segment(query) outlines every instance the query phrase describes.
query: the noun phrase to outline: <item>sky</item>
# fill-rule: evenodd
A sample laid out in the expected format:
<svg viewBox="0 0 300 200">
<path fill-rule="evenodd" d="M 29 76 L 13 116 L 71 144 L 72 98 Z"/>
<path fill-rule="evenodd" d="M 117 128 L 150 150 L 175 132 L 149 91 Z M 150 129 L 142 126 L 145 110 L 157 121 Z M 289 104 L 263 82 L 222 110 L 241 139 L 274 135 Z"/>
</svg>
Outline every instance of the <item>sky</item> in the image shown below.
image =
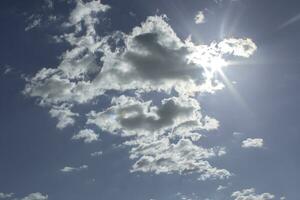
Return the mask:
<svg viewBox="0 0 300 200">
<path fill-rule="evenodd" d="M 298 121 L 300 96 L 297 91 L 300 84 L 299 54 L 300 34 L 300 2 L 295 0 L 96 0 L 1 0 L 0 5 L 0 126 L 0 200 L 209 200 L 295 200 L 299 198 L 300 173 L 299 136 L 300 125 Z"/>
</svg>

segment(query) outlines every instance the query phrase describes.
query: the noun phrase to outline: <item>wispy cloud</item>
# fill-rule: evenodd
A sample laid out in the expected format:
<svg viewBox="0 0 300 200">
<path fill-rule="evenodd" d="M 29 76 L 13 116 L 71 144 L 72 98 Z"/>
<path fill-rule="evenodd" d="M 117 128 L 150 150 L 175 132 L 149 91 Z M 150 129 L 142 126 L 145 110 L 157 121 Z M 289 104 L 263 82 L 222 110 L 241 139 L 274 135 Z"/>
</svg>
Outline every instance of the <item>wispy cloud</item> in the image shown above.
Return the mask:
<svg viewBox="0 0 300 200">
<path fill-rule="evenodd" d="M 73 172 L 80 171 L 88 169 L 88 166 L 87 165 L 83 165 L 79 167 L 74 167 L 66 166 L 60 170 L 61 172 L 65 173 L 69 173 Z"/>
<path fill-rule="evenodd" d="M 300 14 L 298 14 L 294 16 L 279 26 L 278 29 L 282 29 L 287 27 L 293 24 L 298 22 L 300 19 Z"/>
</svg>

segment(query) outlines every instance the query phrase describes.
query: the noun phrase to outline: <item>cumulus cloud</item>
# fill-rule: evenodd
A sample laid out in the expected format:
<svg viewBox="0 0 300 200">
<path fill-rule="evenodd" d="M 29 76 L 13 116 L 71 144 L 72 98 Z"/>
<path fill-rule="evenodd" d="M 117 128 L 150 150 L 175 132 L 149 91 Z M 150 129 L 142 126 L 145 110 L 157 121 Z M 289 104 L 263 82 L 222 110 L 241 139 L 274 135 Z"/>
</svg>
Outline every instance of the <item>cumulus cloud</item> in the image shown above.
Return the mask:
<svg viewBox="0 0 300 200">
<path fill-rule="evenodd" d="M 4 193 L 0 192 L 0 199 L 4 199 L 13 197 L 14 195 L 14 193 Z"/>
<path fill-rule="evenodd" d="M 72 50 L 68 51 L 63 55 L 61 64 L 55 69 L 48 69 L 44 68 L 28 81 L 24 93 L 29 96 L 38 97 L 42 101 L 48 104 L 55 104 L 63 102 L 70 102 L 85 103 L 109 90 L 116 90 L 121 91 L 136 90 L 141 92 L 156 91 L 161 91 L 170 92 L 173 88 L 182 95 L 185 94 L 191 95 L 197 92 L 213 92 L 223 87 L 217 79 L 213 79 L 213 75 L 209 72 L 217 65 L 225 64 L 227 60 L 223 56 L 228 55 L 247 56 L 256 50 L 242 47 L 238 45 L 255 44 L 249 39 L 245 40 L 241 39 L 236 42 L 221 42 L 219 47 L 218 42 L 210 45 L 196 45 L 189 41 L 185 42 L 179 39 L 173 30 L 167 23 L 162 16 L 151 16 L 139 27 L 135 27 L 129 35 L 117 32 L 100 40 L 95 35 L 94 31 L 76 39 L 69 39 L 69 42 L 75 46 Z M 97 56 L 97 52 L 104 55 L 100 58 L 103 66 L 98 66 L 96 60 Z"/>
<path fill-rule="evenodd" d="M 86 143 L 91 143 L 98 140 L 99 136 L 99 135 L 94 132 L 93 130 L 89 129 L 85 129 L 83 130 L 82 130 L 78 133 L 72 137 L 72 140 L 83 140 L 85 144 Z"/>
<path fill-rule="evenodd" d="M 196 24 L 200 24 L 205 23 L 205 16 L 203 11 L 199 11 L 196 15 L 194 19 Z"/>
<path fill-rule="evenodd" d="M 256 194 L 256 192 L 254 188 L 249 188 L 251 189 L 245 189 L 241 191 L 237 191 L 233 193 L 232 194 L 231 196 L 237 200 L 271 200 L 275 198 L 276 197 L 272 194 L 268 193 L 258 194 Z"/>
<path fill-rule="evenodd" d="M 36 193 L 32 193 L 27 196 L 23 198 L 20 199 L 22 200 L 48 200 L 48 195 L 44 195 L 38 192 Z"/>
<path fill-rule="evenodd" d="M 259 138 L 247 138 L 246 140 L 242 141 L 242 145 L 240 145 L 244 148 L 262 148 L 264 145 L 264 143 L 263 139 Z"/>
<path fill-rule="evenodd" d="M 125 145 L 130 146 L 130 158 L 134 160 L 131 172 L 178 173 L 183 174 L 198 173 L 201 180 L 209 179 L 226 178 L 231 175 L 229 171 L 212 166 L 209 161 L 212 157 L 222 156 L 226 153 L 225 148 L 219 147 L 204 148 L 195 143 L 202 138 L 202 133 L 219 128 L 219 121 L 203 114 L 199 103 L 194 95 L 215 92 L 223 88 L 223 84 L 216 78 L 215 74 L 220 67 L 226 67 L 229 56 L 248 57 L 255 52 L 256 47 L 252 40 L 247 38 L 243 39 L 230 38 L 223 41 L 215 41 L 208 45 L 193 43 L 191 39 L 183 40 L 178 37 L 167 21 L 166 16 L 149 16 L 140 26 L 134 27 L 130 33 L 124 33 L 119 31 L 100 37 L 95 26 L 100 23 L 98 15 L 107 11 L 110 7 L 98 1 L 85 2 L 77 0 L 75 7 L 64 26 L 73 28 L 74 31 L 56 37 L 69 43 L 73 47 L 61 55 L 61 63 L 55 68 L 43 68 L 32 77 L 27 79 L 24 94 L 38 99 L 40 105 L 50 107 L 50 115 L 59 119 L 58 128 L 63 128 L 74 123 L 74 117 L 79 115 L 72 111 L 73 106 L 79 106 L 111 91 L 117 91 L 120 95 L 113 97 L 111 103 L 108 107 L 90 111 L 86 116 L 88 125 L 95 125 L 104 131 L 126 138 Z M 72 139 L 82 139 L 86 144 L 99 138 L 92 130 L 83 130 L 74 135 Z M 151 100 L 144 101 L 142 96 L 149 92 L 160 93 L 166 95 L 158 104 Z M 67 167 L 61 171 L 76 171 L 77 168 Z M 125 96 L 129 92 L 133 92 L 134 96 Z"/>
<path fill-rule="evenodd" d="M 60 170 L 61 172 L 65 173 L 69 173 L 73 172 L 80 171 L 88 169 L 88 166 L 87 165 L 83 165 L 79 167 L 74 167 L 66 166 Z"/>
<path fill-rule="evenodd" d="M 226 170 L 212 167 L 207 160 L 212 157 L 224 155 L 225 148 L 213 149 L 207 149 L 196 145 L 190 140 L 198 135 L 202 136 L 197 132 L 207 128 L 206 123 L 210 123 L 211 118 L 202 117 L 199 103 L 195 100 L 191 98 L 177 98 L 163 99 L 161 107 L 151 106 L 151 102 L 142 102 L 135 98 L 131 97 L 122 96 L 118 98 L 113 98 L 112 103 L 113 106 L 102 112 L 91 112 L 88 116 L 87 124 L 94 124 L 103 130 L 124 136 L 135 136 L 124 144 L 131 146 L 130 154 L 130 158 L 136 160 L 131 171 L 134 172 L 153 172 L 157 174 L 164 173 L 172 173 L 176 172 L 182 174 L 196 172 L 200 174 L 199 179 L 204 180 L 210 178 L 227 178 L 231 174 Z M 208 128 L 218 128 L 217 126 L 213 127 Z M 176 142 L 176 138 L 180 139 Z"/>
</svg>

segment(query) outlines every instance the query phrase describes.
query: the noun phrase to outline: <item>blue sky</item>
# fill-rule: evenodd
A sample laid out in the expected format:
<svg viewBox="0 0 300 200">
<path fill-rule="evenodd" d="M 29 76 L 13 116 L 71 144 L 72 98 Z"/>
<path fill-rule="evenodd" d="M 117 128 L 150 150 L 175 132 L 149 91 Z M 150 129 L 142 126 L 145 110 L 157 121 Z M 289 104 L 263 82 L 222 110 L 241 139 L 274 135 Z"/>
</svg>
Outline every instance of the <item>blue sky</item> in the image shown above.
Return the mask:
<svg viewBox="0 0 300 200">
<path fill-rule="evenodd" d="M 0 4 L 0 23 L 2 28 L 0 34 L 0 86 L 1 90 L 0 105 L 0 199 L 18 200 L 97 200 L 101 199 L 124 200 L 292 200 L 299 198 L 299 128 L 298 118 L 300 97 L 297 90 L 300 85 L 299 57 L 300 3 L 295 0 L 169 0 L 32 0 L 28 1 L 14 0 L 2 0 Z"/>
</svg>

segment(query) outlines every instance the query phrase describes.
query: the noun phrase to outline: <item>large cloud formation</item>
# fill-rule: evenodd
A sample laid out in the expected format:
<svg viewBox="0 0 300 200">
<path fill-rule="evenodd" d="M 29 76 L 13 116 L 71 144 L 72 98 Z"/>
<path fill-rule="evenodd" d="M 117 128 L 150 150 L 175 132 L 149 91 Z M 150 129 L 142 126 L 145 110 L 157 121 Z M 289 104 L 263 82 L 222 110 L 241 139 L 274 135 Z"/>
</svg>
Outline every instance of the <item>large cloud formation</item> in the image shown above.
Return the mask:
<svg viewBox="0 0 300 200">
<path fill-rule="evenodd" d="M 219 147 L 203 148 L 196 142 L 201 139 L 202 131 L 217 129 L 219 125 L 218 120 L 202 114 L 200 104 L 195 98 L 196 94 L 212 93 L 223 88 L 223 84 L 216 78 L 215 74 L 222 67 L 227 65 L 227 58 L 231 56 L 249 57 L 256 50 L 256 46 L 251 39 L 229 38 L 219 42 L 213 42 L 209 45 L 193 43 L 190 38 L 183 40 L 179 38 L 169 24 L 166 16 L 149 16 L 141 25 L 136 27 L 128 34 L 118 31 L 100 37 L 96 27 L 101 26 L 100 19 L 104 13 L 108 11 L 110 7 L 98 1 L 85 2 L 77 0 L 76 5 L 67 22 L 62 25 L 68 28 L 73 27 L 73 31 L 55 37 L 57 41 L 64 41 L 73 46 L 61 56 L 61 62 L 57 67 L 49 68 L 43 68 L 32 77 L 28 78 L 24 91 L 25 95 L 36 98 L 41 106 L 50 107 L 50 115 L 58 119 L 57 127 L 61 129 L 74 124 L 76 117 L 87 117 L 86 126 L 94 124 L 104 131 L 127 138 L 124 144 L 131 147 L 130 158 L 135 160 L 131 172 L 177 173 L 185 174 L 194 172 L 200 174 L 199 179 L 204 180 L 208 178 L 227 178 L 232 174 L 228 171 L 211 166 L 208 159 L 226 154 L 225 148 Z M 99 107 L 99 110 L 92 110 L 88 113 L 74 113 L 73 107 L 88 103 L 100 96 L 109 94 L 111 90 L 120 95 L 112 96 L 111 104 L 108 108 Z M 82 139 L 87 143 L 98 139 L 98 135 L 91 130 L 76 134 L 72 139 Z M 148 92 L 152 92 L 152 100 L 144 100 L 144 96 L 149 96 Z M 159 99 L 160 103 L 155 103 L 154 99 Z M 162 99 L 158 96 L 169 96 Z"/>
</svg>

